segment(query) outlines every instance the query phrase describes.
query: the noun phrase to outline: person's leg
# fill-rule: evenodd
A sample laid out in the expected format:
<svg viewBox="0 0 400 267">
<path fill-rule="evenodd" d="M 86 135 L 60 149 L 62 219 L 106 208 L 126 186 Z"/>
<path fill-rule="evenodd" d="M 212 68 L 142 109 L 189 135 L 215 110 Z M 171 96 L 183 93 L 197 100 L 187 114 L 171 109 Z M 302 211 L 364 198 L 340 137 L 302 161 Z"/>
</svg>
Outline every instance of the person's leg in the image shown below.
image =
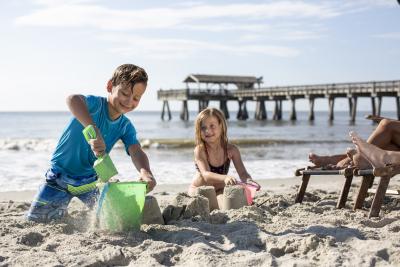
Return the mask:
<svg viewBox="0 0 400 267">
<path fill-rule="evenodd" d="M 55 183 L 49 183 L 47 182 L 41 186 L 34 200 L 31 204 L 30 208 L 26 215 L 26 218 L 31 221 L 40 222 L 46 223 L 52 220 L 57 220 L 63 218 L 67 213 L 67 208 L 69 203 L 73 196 Z"/>
<path fill-rule="evenodd" d="M 382 167 L 388 164 L 393 164 L 400 163 L 400 152 L 396 151 L 390 151 L 384 150 L 372 144 L 368 143 L 362 139 L 354 132 L 350 132 L 350 134 L 352 141 L 356 146 L 360 154 L 366 159 L 370 162 L 373 167 Z"/>
<path fill-rule="evenodd" d="M 367 142 L 385 150 L 396 151 L 400 151 L 400 121 L 386 119 L 382 119 L 376 129 L 373 131 L 367 140 Z"/>
<path fill-rule="evenodd" d="M 383 118 L 380 120 L 379 124 L 375 130 L 371 134 L 367 140 L 367 142 L 376 146 L 382 149 L 392 151 L 400 151 L 400 121 Z M 309 157 L 310 162 L 314 163 L 316 167 L 332 165 L 336 165 L 335 167 L 340 169 L 348 166 L 352 163 L 356 162 L 355 166 L 362 168 L 367 168 L 368 166 L 365 161 L 360 154 L 354 154 L 349 157 L 349 153 L 330 156 L 320 156 L 310 152 Z"/>
<path fill-rule="evenodd" d="M 309 161 L 313 163 L 314 165 L 318 167 L 330 165 L 335 165 L 339 163 L 341 161 L 347 158 L 347 155 L 345 154 L 341 154 L 329 156 L 322 156 L 312 153 L 310 153 L 309 156 Z"/>
</svg>

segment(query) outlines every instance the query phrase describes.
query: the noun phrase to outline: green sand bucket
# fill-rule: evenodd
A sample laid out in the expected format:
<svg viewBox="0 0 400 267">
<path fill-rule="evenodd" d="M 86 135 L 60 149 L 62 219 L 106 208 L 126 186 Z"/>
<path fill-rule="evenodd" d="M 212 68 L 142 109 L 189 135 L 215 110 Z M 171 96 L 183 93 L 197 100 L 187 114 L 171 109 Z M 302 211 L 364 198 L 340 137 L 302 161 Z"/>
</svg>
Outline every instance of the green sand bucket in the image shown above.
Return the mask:
<svg viewBox="0 0 400 267">
<path fill-rule="evenodd" d="M 114 183 L 108 183 L 104 185 L 98 202 L 97 215 L 100 229 L 109 230 L 109 231 L 118 232 L 134 230 L 139 230 L 140 228 L 145 200 L 146 188 L 147 184 L 144 182 L 118 182 Z"/>
</svg>

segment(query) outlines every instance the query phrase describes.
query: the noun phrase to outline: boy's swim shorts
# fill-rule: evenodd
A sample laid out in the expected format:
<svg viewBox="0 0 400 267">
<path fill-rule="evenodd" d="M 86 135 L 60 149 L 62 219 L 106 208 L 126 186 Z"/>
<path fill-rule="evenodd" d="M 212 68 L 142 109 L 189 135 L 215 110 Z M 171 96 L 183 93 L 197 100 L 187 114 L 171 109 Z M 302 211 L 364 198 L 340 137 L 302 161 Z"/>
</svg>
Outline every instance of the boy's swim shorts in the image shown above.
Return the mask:
<svg viewBox="0 0 400 267">
<path fill-rule="evenodd" d="M 66 183 L 66 182 L 72 181 L 72 177 L 68 177 L 51 169 L 49 169 L 46 174 L 46 182 L 40 186 L 39 190 L 26 216 L 28 220 L 39 222 L 48 222 L 52 220 L 56 220 L 61 218 L 67 214 L 67 208 L 69 203 L 74 196 L 78 197 L 83 202 L 90 208 L 94 206 L 97 200 L 98 192 L 99 192 L 95 184 L 98 176 L 82 177 L 80 179 L 84 184 L 78 187 L 76 182 L 74 186 Z M 71 189 L 79 188 L 77 189 L 83 188 L 86 190 L 71 190 Z M 79 195 L 75 192 L 81 193 Z"/>
</svg>

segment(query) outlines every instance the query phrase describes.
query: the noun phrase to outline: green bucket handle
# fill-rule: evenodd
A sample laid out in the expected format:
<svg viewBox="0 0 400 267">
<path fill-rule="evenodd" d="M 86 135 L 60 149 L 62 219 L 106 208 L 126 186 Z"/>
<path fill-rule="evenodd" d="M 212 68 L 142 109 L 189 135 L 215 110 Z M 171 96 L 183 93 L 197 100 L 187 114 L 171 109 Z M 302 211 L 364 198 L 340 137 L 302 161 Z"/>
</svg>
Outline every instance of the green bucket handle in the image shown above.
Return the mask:
<svg viewBox="0 0 400 267">
<path fill-rule="evenodd" d="M 82 132 L 87 142 L 88 142 L 92 139 L 96 139 L 97 137 L 97 135 L 95 129 L 93 125 L 88 125 L 88 126 L 84 128 Z M 103 156 L 98 156 L 98 158 L 100 158 Z"/>
</svg>

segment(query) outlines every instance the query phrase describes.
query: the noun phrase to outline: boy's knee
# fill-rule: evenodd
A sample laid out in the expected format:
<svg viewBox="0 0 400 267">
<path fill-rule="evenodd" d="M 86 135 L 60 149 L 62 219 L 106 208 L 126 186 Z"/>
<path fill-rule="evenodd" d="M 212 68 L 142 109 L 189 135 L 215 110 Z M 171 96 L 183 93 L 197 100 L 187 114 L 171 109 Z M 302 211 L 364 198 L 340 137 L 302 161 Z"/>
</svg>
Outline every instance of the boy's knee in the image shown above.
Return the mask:
<svg viewBox="0 0 400 267">
<path fill-rule="evenodd" d="M 99 195 L 99 190 L 96 188 L 95 190 L 88 192 L 84 194 L 76 196 L 89 208 L 92 209 L 97 203 Z"/>
<path fill-rule="evenodd" d="M 26 215 L 26 219 L 30 221 L 41 222 L 47 223 L 52 220 L 56 220 L 60 219 L 66 215 L 67 211 L 67 207 L 71 199 L 70 194 L 61 188 L 56 185 L 45 183 L 40 188 L 38 193 L 33 201 L 29 210 Z"/>
<path fill-rule="evenodd" d="M 31 221 L 43 223 L 47 223 L 54 220 L 58 220 L 62 218 L 67 214 L 67 210 L 66 208 L 58 207 L 54 207 L 50 204 L 39 203 L 35 201 L 35 202 L 32 203 L 30 208 L 25 217 L 29 221 Z"/>
</svg>

